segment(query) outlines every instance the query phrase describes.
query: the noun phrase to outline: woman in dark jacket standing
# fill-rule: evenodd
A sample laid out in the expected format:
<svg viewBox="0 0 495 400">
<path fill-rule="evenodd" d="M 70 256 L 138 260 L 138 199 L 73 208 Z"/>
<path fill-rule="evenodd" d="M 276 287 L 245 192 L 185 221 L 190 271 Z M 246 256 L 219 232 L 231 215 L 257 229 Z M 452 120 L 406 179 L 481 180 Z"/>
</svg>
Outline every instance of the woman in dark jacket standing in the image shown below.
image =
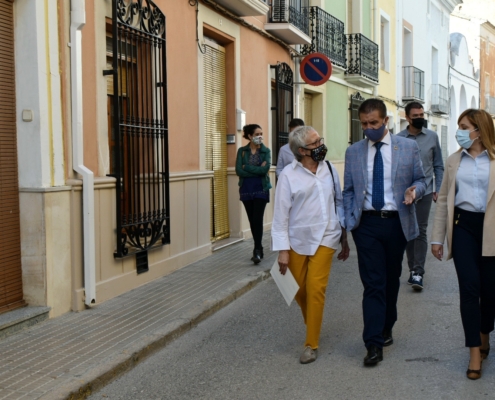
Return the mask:
<svg viewBox="0 0 495 400">
<path fill-rule="evenodd" d="M 271 164 L 271 152 L 263 143 L 263 133 L 261 127 L 256 124 L 250 124 L 243 127 L 243 137 L 251 142 L 243 147 L 239 148 L 236 161 L 236 173 L 239 177 L 239 187 L 240 199 L 243 203 L 248 217 L 252 234 L 254 241 L 254 246 L 253 255 L 251 259 L 255 264 L 259 263 L 263 257 L 262 237 L 263 233 L 263 224 L 264 212 L 266 205 L 269 201 L 269 190 L 271 186 L 268 174 Z"/>
</svg>

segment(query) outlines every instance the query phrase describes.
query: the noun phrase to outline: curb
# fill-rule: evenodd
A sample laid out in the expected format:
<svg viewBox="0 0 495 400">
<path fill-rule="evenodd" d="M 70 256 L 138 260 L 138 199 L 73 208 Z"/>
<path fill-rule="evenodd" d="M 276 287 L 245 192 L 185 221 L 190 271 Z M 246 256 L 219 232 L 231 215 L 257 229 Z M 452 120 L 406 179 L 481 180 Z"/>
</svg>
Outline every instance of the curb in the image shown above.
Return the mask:
<svg viewBox="0 0 495 400">
<path fill-rule="evenodd" d="M 96 392 L 118 377 L 129 371 L 149 356 L 160 350 L 190 330 L 204 320 L 229 304 L 253 288 L 259 283 L 271 277 L 269 270 L 265 270 L 238 281 L 234 283 L 232 287 L 207 298 L 164 326 L 142 337 L 139 343 L 135 343 L 121 350 L 115 357 L 109 358 L 105 364 L 97 366 L 77 379 L 73 378 L 70 382 L 60 386 L 39 398 L 43 400 L 74 400 L 85 399 L 90 395 Z"/>
</svg>

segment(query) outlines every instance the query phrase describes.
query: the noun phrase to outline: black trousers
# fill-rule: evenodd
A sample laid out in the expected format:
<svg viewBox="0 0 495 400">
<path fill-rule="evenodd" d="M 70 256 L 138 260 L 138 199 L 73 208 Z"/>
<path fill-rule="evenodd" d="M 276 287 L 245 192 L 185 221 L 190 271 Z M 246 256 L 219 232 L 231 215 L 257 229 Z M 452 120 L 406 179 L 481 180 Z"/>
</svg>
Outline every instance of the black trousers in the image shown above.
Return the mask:
<svg viewBox="0 0 495 400">
<path fill-rule="evenodd" d="M 495 257 L 483 257 L 482 253 L 484 213 L 477 213 L 455 208 L 452 244 L 452 253 L 459 283 L 461 317 L 465 335 L 465 347 L 477 347 L 481 345 L 480 333 L 487 334 L 494 330 L 495 312 Z"/>
<path fill-rule="evenodd" d="M 402 262 L 407 242 L 403 232 L 399 217 L 386 219 L 376 216 L 370 216 L 363 213 L 359 226 L 352 233 L 357 250 L 359 271 L 364 290 L 362 305 L 364 322 L 363 339 L 367 349 L 372 345 L 382 348 L 383 344 L 382 331 L 392 329 L 397 319 L 397 301 L 400 284 L 400 277 L 402 269 Z"/>
<path fill-rule="evenodd" d="M 255 246 L 255 249 L 262 249 L 263 223 L 264 213 L 267 201 L 262 199 L 253 199 L 255 200 L 243 201 L 243 202 L 249 221 L 252 234 Z"/>
</svg>

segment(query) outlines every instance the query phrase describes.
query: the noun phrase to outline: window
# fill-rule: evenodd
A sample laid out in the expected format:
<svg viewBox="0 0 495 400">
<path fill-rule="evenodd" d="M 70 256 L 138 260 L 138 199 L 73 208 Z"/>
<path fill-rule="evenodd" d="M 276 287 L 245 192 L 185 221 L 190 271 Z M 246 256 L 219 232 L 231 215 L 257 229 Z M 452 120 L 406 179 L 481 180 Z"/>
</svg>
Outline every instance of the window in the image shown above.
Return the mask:
<svg viewBox="0 0 495 400">
<path fill-rule="evenodd" d="M 289 65 L 285 63 L 279 63 L 276 65 L 271 66 L 272 76 L 272 103 L 271 107 L 272 115 L 272 164 L 275 164 L 278 157 L 279 148 L 288 142 L 289 130 L 288 124 L 293 117 L 293 73 Z"/>
<path fill-rule="evenodd" d="M 432 47 L 432 52 L 431 61 L 432 65 L 431 70 L 431 83 L 434 84 L 438 84 L 439 70 L 438 71 L 439 58 L 438 51 L 439 50 L 434 47 Z"/>
<path fill-rule="evenodd" d="M 389 72 L 390 70 L 390 18 L 382 12 L 381 19 L 380 18 L 381 23 L 380 36 L 380 68 L 385 71 Z"/>
<path fill-rule="evenodd" d="M 350 144 L 356 143 L 364 138 L 364 136 L 359 116 L 358 110 L 360 106 L 365 100 L 358 91 L 350 97 L 350 126 L 351 130 L 350 135 Z"/>
<path fill-rule="evenodd" d="M 147 249 L 170 242 L 169 216 L 168 127 L 166 85 L 165 16 L 153 5 L 151 10 L 142 7 L 140 0 L 132 0 L 127 2 L 113 2 L 115 20 L 107 21 L 107 70 L 111 73 L 107 84 L 109 141 L 112 174 L 117 180 L 116 188 L 117 196 L 117 249 L 114 255 L 120 257 L 135 253 L 138 258 L 138 273 L 147 271 Z M 128 16 L 125 20 L 120 16 Z"/>
</svg>

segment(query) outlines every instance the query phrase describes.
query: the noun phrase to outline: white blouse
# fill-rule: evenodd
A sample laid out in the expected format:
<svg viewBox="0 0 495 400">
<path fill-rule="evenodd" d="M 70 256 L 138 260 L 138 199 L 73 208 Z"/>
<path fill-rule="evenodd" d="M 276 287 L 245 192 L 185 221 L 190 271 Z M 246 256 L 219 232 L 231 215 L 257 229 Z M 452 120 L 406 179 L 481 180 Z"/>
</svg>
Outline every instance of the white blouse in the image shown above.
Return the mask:
<svg viewBox="0 0 495 400">
<path fill-rule="evenodd" d="M 330 171 L 325 161 L 320 161 L 315 175 L 295 159 L 291 164 L 284 169 L 279 177 L 275 194 L 274 215 L 271 234 L 272 238 L 272 250 L 276 251 L 293 249 L 296 253 L 303 255 L 314 255 L 320 245 L 334 249 L 338 248 L 342 231 L 340 227 L 345 227 L 343 201 L 339 177 L 336 169 L 332 166 L 333 175 L 335 179 L 337 216 L 335 211 L 334 196 L 334 185 Z"/>
<path fill-rule="evenodd" d="M 467 150 L 463 150 L 461 156 L 461 161 L 456 176 L 456 187 L 455 206 L 467 211 L 482 213 L 486 212 L 486 207 L 490 165 L 490 159 L 486 150 L 474 158 L 469 154 Z"/>
</svg>

